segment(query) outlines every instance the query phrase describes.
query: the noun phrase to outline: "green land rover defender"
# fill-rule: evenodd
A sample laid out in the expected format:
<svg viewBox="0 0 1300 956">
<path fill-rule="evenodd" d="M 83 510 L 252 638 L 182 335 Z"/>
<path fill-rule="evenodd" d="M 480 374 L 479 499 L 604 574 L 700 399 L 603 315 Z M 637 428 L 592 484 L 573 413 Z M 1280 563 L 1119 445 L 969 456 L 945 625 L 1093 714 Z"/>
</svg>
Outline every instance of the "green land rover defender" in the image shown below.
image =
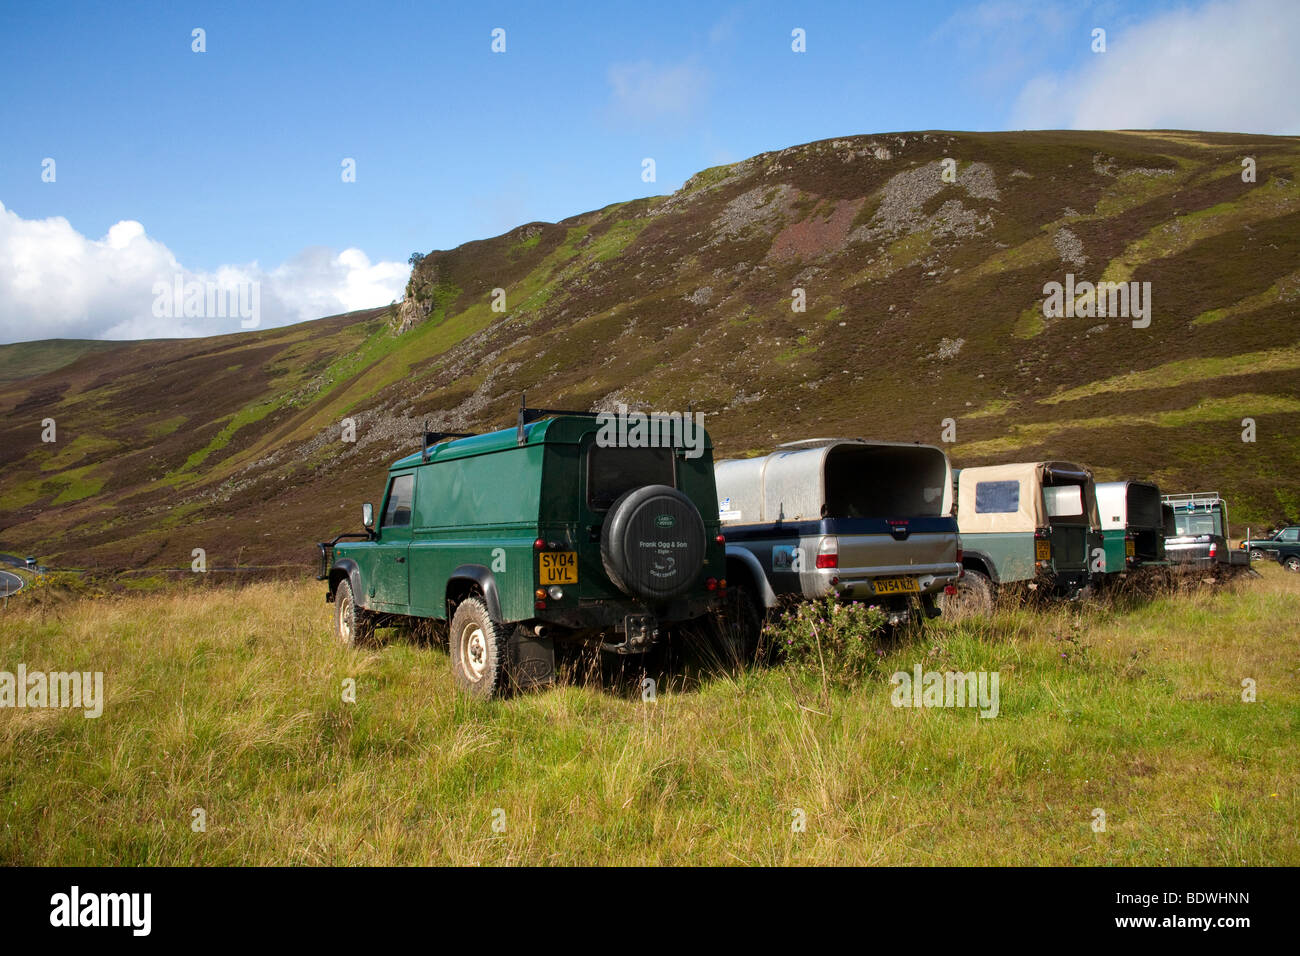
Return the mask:
<svg viewBox="0 0 1300 956">
<path fill-rule="evenodd" d="M 473 695 L 490 698 L 511 686 L 530 688 L 554 681 L 556 641 L 588 641 L 613 654 L 645 653 L 671 628 L 719 611 L 726 591 L 724 541 L 718 525 L 711 441 L 704 432 L 693 445 L 628 446 L 601 441 L 601 425 L 594 414 L 521 409 L 517 427 L 474 436 L 427 433 L 421 450 L 390 465 L 377 522 L 371 504 L 363 505 L 363 532 L 321 543 L 320 579 L 328 581 L 327 600 L 334 604 L 336 636 L 347 645 L 369 641 L 375 627 L 415 619 L 448 620 L 450 657 L 456 685 Z"/>
</svg>

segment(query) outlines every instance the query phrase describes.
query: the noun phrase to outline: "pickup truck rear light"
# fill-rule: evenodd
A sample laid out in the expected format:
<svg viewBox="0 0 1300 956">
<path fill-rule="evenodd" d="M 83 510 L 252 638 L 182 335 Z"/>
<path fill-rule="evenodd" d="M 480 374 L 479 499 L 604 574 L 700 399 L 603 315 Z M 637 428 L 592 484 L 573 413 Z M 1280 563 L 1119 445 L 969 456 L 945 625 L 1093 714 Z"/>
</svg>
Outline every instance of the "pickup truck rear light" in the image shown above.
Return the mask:
<svg viewBox="0 0 1300 956">
<path fill-rule="evenodd" d="M 725 545 L 726 541 L 725 535 L 721 534 L 718 534 L 715 539 L 716 543 L 719 545 Z"/>
<path fill-rule="evenodd" d="M 711 577 L 706 579 L 705 586 L 708 591 L 715 591 L 718 587 L 718 582 L 716 578 Z"/>
<path fill-rule="evenodd" d="M 838 568 L 838 539 L 833 536 L 826 536 L 821 541 L 815 563 L 817 569 L 833 569 Z"/>
<path fill-rule="evenodd" d="M 963 563 L 964 555 L 964 551 L 959 547 L 956 552 L 956 563 L 960 565 Z"/>
<path fill-rule="evenodd" d="M 533 544 L 534 550 L 539 551 L 545 550 L 546 546 L 546 541 L 540 537 L 535 540 Z"/>
<path fill-rule="evenodd" d="M 1214 560 L 1217 556 L 1217 542 L 1211 542 L 1209 550 L 1209 557 Z"/>
</svg>

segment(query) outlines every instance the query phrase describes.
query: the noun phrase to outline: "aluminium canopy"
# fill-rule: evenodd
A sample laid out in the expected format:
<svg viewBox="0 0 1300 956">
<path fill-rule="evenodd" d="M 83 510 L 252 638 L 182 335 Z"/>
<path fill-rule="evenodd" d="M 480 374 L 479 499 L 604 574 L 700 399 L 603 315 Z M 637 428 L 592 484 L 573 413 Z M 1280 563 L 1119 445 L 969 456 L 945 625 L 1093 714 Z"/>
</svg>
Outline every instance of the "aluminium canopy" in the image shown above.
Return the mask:
<svg viewBox="0 0 1300 956">
<path fill-rule="evenodd" d="M 848 439 L 815 439 L 783 445 L 768 455 L 747 459 L 722 460 L 715 464 L 720 520 L 725 525 L 817 520 L 827 518 L 911 517 L 949 515 L 952 495 L 951 467 L 945 452 L 934 446 L 909 443 L 867 441 Z"/>
<path fill-rule="evenodd" d="M 1124 481 L 1097 483 L 1095 489 L 1102 530 L 1123 530 L 1130 527 L 1145 529 L 1161 529 L 1163 525 L 1160 490 L 1152 482 L 1124 480 Z"/>
</svg>

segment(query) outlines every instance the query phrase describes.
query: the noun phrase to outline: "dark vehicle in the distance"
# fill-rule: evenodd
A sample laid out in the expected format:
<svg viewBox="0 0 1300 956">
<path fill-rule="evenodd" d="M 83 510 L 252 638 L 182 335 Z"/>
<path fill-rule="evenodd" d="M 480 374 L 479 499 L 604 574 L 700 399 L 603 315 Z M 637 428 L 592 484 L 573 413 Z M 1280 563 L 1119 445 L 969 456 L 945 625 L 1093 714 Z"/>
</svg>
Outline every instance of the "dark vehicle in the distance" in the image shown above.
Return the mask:
<svg viewBox="0 0 1300 956">
<path fill-rule="evenodd" d="M 1239 545 L 1239 549 L 1246 551 L 1251 561 L 1261 560 L 1266 557 L 1277 558 L 1280 552 L 1285 550 L 1293 554 L 1300 545 L 1300 526 L 1288 526 L 1266 537 L 1245 539 Z"/>
<path fill-rule="evenodd" d="M 1300 574 L 1300 539 L 1288 538 L 1284 540 L 1276 540 L 1276 548 L 1272 555 L 1286 570 Z"/>
</svg>

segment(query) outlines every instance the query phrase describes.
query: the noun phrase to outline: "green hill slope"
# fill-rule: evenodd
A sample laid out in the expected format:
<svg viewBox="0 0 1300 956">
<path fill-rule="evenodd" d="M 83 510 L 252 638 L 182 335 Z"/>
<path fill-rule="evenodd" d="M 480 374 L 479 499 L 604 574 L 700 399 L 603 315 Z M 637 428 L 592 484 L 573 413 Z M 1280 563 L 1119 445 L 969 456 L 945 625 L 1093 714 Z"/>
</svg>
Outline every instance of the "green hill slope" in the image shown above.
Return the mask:
<svg viewBox="0 0 1300 956">
<path fill-rule="evenodd" d="M 206 548 L 209 564 L 312 560 L 314 540 L 356 527 L 359 501 L 378 497 L 384 465 L 417 445 L 422 421 L 457 430 L 510 424 L 522 390 L 535 405 L 587 408 L 619 402 L 665 410 L 702 409 L 721 454 L 742 454 L 802 436 L 835 434 L 939 442 L 945 418 L 956 422 L 955 465 L 1058 456 L 1090 464 L 1101 478 L 1152 477 L 1169 490 L 1217 489 L 1231 499 L 1234 524 L 1300 519 L 1296 477 L 1300 454 L 1300 142 L 1298 138 L 1160 132 L 905 133 L 817 142 L 702 171 L 671 196 L 639 200 L 430 254 L 416 268 L 401 306 L 232 336 L 133 343 L 85 352 L 0 384 L 0 547 L 72 564 L 188 566 L 192 548 Z M 1075 279 L 1151 282 L 1151 326 L 1136 330 L 1127 318 L 1043 318 L 1043 286 Z M 44 418 L 57 420 L 58 442 L 40 441 Z M 1244 156 L 1257 161 L 1257 182 L 1241 182 Z M 12 351 L 32 344 L 0 347 L 0 370 L 13 368 Z M 356 442 L 340 440 L 345 417 L 356 421 Z M 1256 442 L 1242 442 L 1244 418 L 1255 420 Z M 956 182 L 943 181 L 944 158 L 956 160 Z M 492 311 L 496 289 L 504 290 L 505 312 Z M 799 288 L 807 310 L 792 310 Z"/>
</svg>

